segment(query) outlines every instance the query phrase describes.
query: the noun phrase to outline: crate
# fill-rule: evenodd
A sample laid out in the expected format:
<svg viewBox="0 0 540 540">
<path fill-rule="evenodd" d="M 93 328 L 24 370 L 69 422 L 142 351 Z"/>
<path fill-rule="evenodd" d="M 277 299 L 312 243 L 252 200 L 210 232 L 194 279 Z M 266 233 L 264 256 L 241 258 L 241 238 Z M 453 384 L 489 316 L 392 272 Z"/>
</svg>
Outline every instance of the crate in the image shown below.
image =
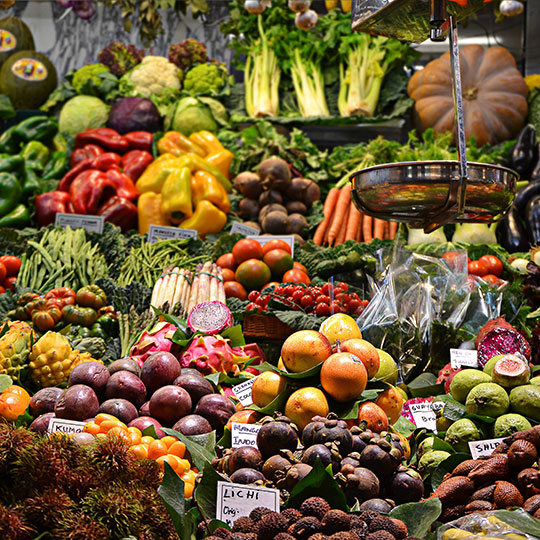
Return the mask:
<svg viewBox="0 0 540 540">
<path fill-rule="evenodd" d="M 263 338 L 268 339 L 283 340 L 293 333 L 293 329 L 288 325 L 282 322 L 276 317 L 272 315 L 246 314 L 243 320 L 243 332 L 246 337 L 255 338 Z"/>
</svg>

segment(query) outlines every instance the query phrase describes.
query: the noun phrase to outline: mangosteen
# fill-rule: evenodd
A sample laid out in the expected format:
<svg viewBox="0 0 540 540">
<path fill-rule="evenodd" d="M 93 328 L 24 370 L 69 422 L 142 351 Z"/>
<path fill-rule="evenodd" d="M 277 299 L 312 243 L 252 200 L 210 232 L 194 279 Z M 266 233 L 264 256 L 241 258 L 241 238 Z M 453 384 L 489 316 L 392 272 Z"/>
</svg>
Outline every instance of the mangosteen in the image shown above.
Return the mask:
<svg viewBox="0 0 540 540">
<path fill-rule="evenodd" d="M 391 479 L 388 486 L 388 491 L 392 496 L 396 503 L 399 504 L 410 502 L 417 502 L 424 496 L 424 484 L 419 473 L 411 469 L 401 467 L 395 475 Z"/>
<path fill-rule="evenodd" d="M 275 156 L 262 161 L 258 168 L 257 173 L 263 186 L 268 189 L 278 190 L 285 193 L 289 187 L 291 182 L 291 174 L 288 164 L 283 160 Z"/>
<path fill-rule="evenodd" d="M 249 468 L 242 468 L 235 471 L 230 477 L 230 478 L 233 483 L 244 484 L 254 484 L 257 482 L 264 482 L 265 478 L 263 474 L 255 469 Z"/>
<path fill-rule="evenodd" d="M 263 191 L 259 197 L 258 200 L 260 207 L 275 203 L 278 204 L 283 204 L 283 198 L 280 192 L 275 190 L 269 190 L 267 191 Z"/>
<path fill-rule="evenodd" d="M 380 491 L 380 483 L 378 477 L 370 470 L 359 466 L 358 468 L 354 469 L 354 473 L 347 475 L 345 479 L 343 476 L 338 475 L 338 479 L 342 485 L 347 496 L 349 503 L 353 504 L 357 498 L 359 503 L 378 496 Z"/>
<path fill-rule="evenodd" d="M 359 435 L 353 435 L 353 451 L 356 452 L 361 453 L 366 446 L 368 444 L 364 441 L 363 441 Z"/>
<path fill-rule="evenodd" d="M 388 514 L 392 509 L 395 505 L 390 504 L 387 500 L 382 499 L 378 498 L 374 498 L 369 500 L 365 501 L 360 505 L 359 509 L 363 511 L 369 510 L 374 511 L 379 513 Z"/>
<path fill-rule="evenodd" d="M 284 476 L 289 468 L 291 467 L 291 463 L 283 457 L 278 455 L 274 455 L 267 459 L 262 467 L 262 471 L 265 477 L 272 482 L 276 482 L 279 478 Z"/>
<path fill-rule="evenodd" d="M 333 455 L 330 449 L 326 445 L 320 444 L 316 444 L 304 450 L 302 457 L 302 462 L 312 466 L 313 467 L 318 457 L 325 468 L 331 464 L 335 467 L 337 467 L 337 461 Z"/>
<path fill-rule="evenodd" d="M 257 435 L 257 445 L 263 457 L 267 459 L 276 454 L 281 450 L 285 450 L 296 451 L 298 444 L 298 435 L 294 428 L 286 421 L 277 419 L 263 423 Z"/>
<path fill-rule="evenodd" d="M 289 223 L 288 216 L 286 213 L 279 211 L 272 211 L 265 215 L 263 219 L 261 224 L 263 229 L 265 233 L 276 234 L 284 234 L 287 232 Z"/>
<path fill-rule="evenodd" d="M 245 197 L 251 199 L 255 199 L 259 196 L 262 191 L 263 187 L 260 180 L 259 176 L 257 174 L 250 172 L 242 172 L 235 178 L 234 183 L 234 187 Z"/>
<path fill-rule="evenodd" d="M 293 489 L 295 485 L 311 472 L 312 468 L 311 466 L 303 463 L 298 463 L 293 465 L 288 469 L 286 474 L 284 478 L 278 481 L 278 487 L 281 489 L 286 489 L 289 491 Z"/>
<path fill-rule="evenodd" d="M 228 472 L 231 474 L 240 469 L 248 468 L 251 469 L 258 469 L 262 462 L 262 456 L 259 450 L 253 447 L 248 446 L 245 446 L 234 449 L 228 460 Z"/>
<path fill-rule="evenodd" d="M 390 476 L 399 468 L 400 460 L 396 459 L 389 451 L 376 444 L 368 444 L 361 453 L 360 458 L 360 465 L 370 469 L 378 476 L 382 478 Z M 390 447 L 392 446 L 388 443 Z"/>
<path fill-rule="evenodd" d="M 349 454 L 353 447 L 353 439 L 351 433 L 347 427 L 347 424 L 342 420 L 338 420 L 337 415 L 330 413 L 327 418 L 323 418 L 317 421 L 311 423 L 306 426 L 302 435 L 302 441 L 305 447 L 314 444 L 324 444 L 330 442 L 335 443 L 339 450 L 340 456 L 345 456 Z M 306 428 L 308 431 L 306 435 Z"/>
<path fill-rule="evenodd" d="M 239 202 L 238 209 L 238 213 L 241 218 L 248 220 L 257 219 L 260 209 L 260 205 L 256 200 L 252 199 L 244 198 Z"/>
</svg>

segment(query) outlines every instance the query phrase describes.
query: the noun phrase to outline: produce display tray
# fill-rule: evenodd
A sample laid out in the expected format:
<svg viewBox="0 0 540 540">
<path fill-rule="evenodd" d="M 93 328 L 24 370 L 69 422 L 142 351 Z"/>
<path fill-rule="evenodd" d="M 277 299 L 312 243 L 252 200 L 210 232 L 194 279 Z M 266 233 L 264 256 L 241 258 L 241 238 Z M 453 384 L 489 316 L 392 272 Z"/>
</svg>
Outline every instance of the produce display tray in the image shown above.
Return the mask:
<svg viewBox="0 0 540 540">
<path fill-rule="evenodd" d="M 243 324 L 243 332 L 246 337 L 255 338 L 261 338 L 283 340 L 293 333 L 293 329 L 288 325 L 280 321 L 277 317 L 270 315 L 249 314 L 244 317 Z"/>
</svg>

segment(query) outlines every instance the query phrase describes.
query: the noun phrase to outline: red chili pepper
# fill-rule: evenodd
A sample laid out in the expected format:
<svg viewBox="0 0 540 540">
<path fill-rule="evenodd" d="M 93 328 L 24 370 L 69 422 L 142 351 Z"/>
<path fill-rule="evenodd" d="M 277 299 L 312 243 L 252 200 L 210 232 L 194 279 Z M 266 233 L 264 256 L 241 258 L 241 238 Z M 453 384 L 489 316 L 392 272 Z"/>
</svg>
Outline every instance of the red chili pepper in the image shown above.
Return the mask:
<svg viewBox="0 0 540 540">
<path fill-rule="evenodd" d="M 107 201 L 99 210 L 98 215 L 103 216 L 105 220 L 118 226 L 122 229 L 122 232 L 126 232 L 132 229 L 135 229 L 137 225 L 137 207 L 129 200 L 125 198 L 114 196 Z"/>
<path fill-rule="evenodd" d="M 75 150 L 74 151 L 71 156 L 70 163 L 71 167 L 73 167 L 83 160 L 88 158 L 92 159 L 98 156 L 104 152 L 102 148 L 94 144 L 90 144 Z"/>
<path fill-rule="evenodd" d="M 95 158 L 93 162 L 92 168 L 100 170 L 105 172 L 112 168 L 120 168 L 121 159 L 119 155 L 115 153 L 111 152 L 106 152 Z"/>
<path fill-rule="evenodd" d="M 138 195 L 138 192 L 133 181 L 125 174 L 116 170 L 112 169 L 106 172 L 106 176 L 113 182 L 116 187 L 117 193 L 118 196 L 132 200 L 136 199 Z"/>
<path fill-rule="evenodd" d="M 132 150 L 124 155 L 122 158 L 121 163 L 124 173 L 132 180 L 136 182 L 147 167 L 154 159 L 152 155 L 148 152 L 143 150 Z"/>
<path fill-rule="evenodd" d="M 74 167 L 64 175 L 59 184 L 58 189 L 60 191 L 64 191 L 68 192 L 73 181 L 81 172 L 85 170 L 92 169 L 93 167 L 94 158 L 87 158 L 79 162 L 75 167 Z"/>
<path fill-rule="evenodd" d="M 150 152 L 152 151 L 153 138 L 153 134 L 149 132 L 143 131 L 134 131 L 124 135 L 124 139 L 129 143 L 130 149 L 143 150 Z"/>
<path fill-rule="evenodd" d="M 109 128 L 92 128 L 84 131 L 76 136 L 75 141 L 75 148 L 80 148 L 88 144 L 96 144 L 109 151 L 113 152 L 124 153 L 131 149 L 129 144 L 125 138 L 116 131 Z"/>
<path fill-rule="evenodd" d="M 54 223 L 56 213 L 73 213 L 68 207 L 70 200 L 70 194 L 64 191 L 51 191 L 37 196 L 35 201 L 36 211 L 36 215 L 39 225 L 44 226 Z"/>
<path fill-rule="evenodd" d="M 468 5 L 468 0 L 450 0 L 450 1 L 454 2 L 463 7 Z"/>
<path fill-rule="evenodd" d="M 94 170 L 90 170 L 82 173 L 74 180 L 70 187 L 70 194 L 75 213 L 84 214 L 95 214 L 103 203 L 116 194 L 116 188 L 113 182 L 102 171 Z"/>
</svg>

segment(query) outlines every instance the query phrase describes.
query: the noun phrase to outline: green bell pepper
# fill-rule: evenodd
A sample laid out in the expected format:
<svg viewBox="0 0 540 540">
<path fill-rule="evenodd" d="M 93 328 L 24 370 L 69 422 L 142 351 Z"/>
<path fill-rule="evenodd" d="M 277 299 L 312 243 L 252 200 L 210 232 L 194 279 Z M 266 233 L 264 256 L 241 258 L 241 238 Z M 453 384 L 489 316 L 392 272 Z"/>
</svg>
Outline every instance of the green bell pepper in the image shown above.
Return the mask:
<svg viewBox="0 0 540 540">
<path fill-rule="evenodd" d="M 13 174 L 6 172 L 0 172 L 0 216 L 4 216 L 13 210 L 17 206 L 20 201 L 22 193 L 22 189 L 17 179 Z"/>
<path fill-rule="evenodd" d="M 52 140 L 54 136 L 58 131 L 58 121 L 55 117 L 39 116 L 33 116 L 23 121 L 16 126 L 15 125 L 14 135 L 20 140 L 24 141 L 24 142 L 37 141 L 48 143 Z"/>
<path fill-rule="evenodd" d="M 36 140 L 32 140 L 25 145 L 19 155 L 24 158 L 26 167 L 42 172 L 49 159 L 49 149 L 42 143 Z"/>
<path fill-rule="evenodd" d="M 55 151 L 60 152 L 67 152 L 68 148 L 68 143 L 64 135 L 60 133 L 58 133 L 54 136 L 53 141 L 53 147 Z"/>
<path fill-rule="evenodd" d="M 22 171 L 24 164 L 24 159 L 19 155 L 0 154 L 0 172 L 11 172 L 16 173 Z"/>
<path fill-rule="evenodd" d="M 12 211 L 0 218 L 0 227 L 22 228 L 28 225 L 30 221 L 30 213 L 29 209 L 25 205 L 21 203 L 16 206 Z"/>
<path fill-rule="evenodd" d="M 23 181 L 22 188 L 22 194 L 23 198 L 27 198 L 32 196 L 41 192 L 42 188 L 40 179 L 35 170 L 35 169 L 26 165 L 24 169 Z"/>
<path fill-rule="evenodd" d="M 56 151 L 51 154 L 50 158 L 45 167 L 43 171 L 42 178 L 44 180 L 60 179 L 64 174 L 66 170 L 67 166 L 67 156 L 66 152 L 62 151 Z"/>
<path fill-rule="evenodd" d="M 17 154 L 20 148 L 20 141 L 15 132 L 17 126 L 12 126 L 3 132 L 0 136 L 0 153 L 6 153 L 11 155 L 13 154 Z"/>
<path fill-rule="evenodd" d="M 110 336 L 106 331 L 104 327 L 98 322 L 97 322 L 92 325 L 92 326 L 90 330 L 90 336 L 93 337 L 98 337 L 103 339 L 107 341 L 110 337 Z"/>
</svg>

